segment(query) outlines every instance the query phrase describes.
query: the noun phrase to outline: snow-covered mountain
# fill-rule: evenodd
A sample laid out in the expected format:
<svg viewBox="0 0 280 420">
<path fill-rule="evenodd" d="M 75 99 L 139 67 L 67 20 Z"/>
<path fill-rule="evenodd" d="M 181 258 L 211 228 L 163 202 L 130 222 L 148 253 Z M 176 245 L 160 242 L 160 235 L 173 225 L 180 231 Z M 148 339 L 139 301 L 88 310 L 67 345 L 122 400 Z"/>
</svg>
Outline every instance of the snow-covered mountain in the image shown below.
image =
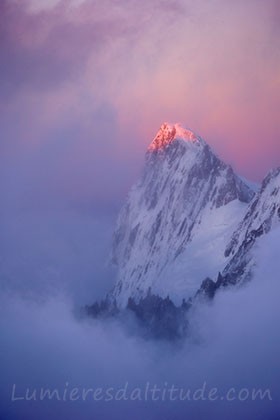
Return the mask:
<svg viewBox="0 0 280 420">
<path fill-rule="evenodd" d="M 161 296 L 169 295 L 175 302 L 192 296 L 206 277 L 214 277 L 225 267 L 232 257 L 230 249 L 225 255 L 224 249 L 241 221 L 254 194 L 248 185 L 234 173 L 231 167 L 220 160 L 202 138 L 177 124 L 163 124 L 147 151 L 144 171 L 140 180 L 132 189 L 119 217 L 113 243 L 113 260 L 118 268 L 118 280 L 111 296 L 120 308 L 126 306 L 129 297 L 136 299 L 146 295 L 149 289 Z"/>
<path fill-rule="evenodd" d="M 270 172 L 264 180 L 260 190 L 250 204 L 244 218 L 238 227 L 226 249 L 225 256 L 231 258 L 229 262 L 223 271 L 220 281 L 222 285 L 234 284 L 242 282 L 250 279 L 257 264 L 257 250 L 259 239 L 280 225 L 280 167 Z"/>
</svg>

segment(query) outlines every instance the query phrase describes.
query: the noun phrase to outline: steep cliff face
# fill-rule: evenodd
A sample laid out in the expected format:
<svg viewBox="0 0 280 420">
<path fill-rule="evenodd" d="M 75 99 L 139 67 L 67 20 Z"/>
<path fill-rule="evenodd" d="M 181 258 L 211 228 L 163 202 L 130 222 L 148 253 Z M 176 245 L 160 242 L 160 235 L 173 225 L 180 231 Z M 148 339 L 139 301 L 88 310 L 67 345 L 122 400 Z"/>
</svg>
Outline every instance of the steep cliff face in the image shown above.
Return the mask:
<svg viewBox="0 0 280 420">
<path fill-rule="evenodd" d="M 119 217 L 113 243 L 113 261 L 118 267 L 118 281 L 112 293 L 112 298 L 116 299 L 118 306 L 125 307 L 130 296 L 136 299 L 146 295 L 149 289 L 162 296 L 170 295 L 174 301 L 191 296 L 198 288 L 204 278 L 215 275 L 229 262 L 231 251 L 224 253 L 226 246 L 243 217 L 247 207 L 254 194 L 250 188 L 233 172 L 232 168 L 221 161 L 201 137 L 179 125 L 163 124 L 147 151 L 144 171 L 140 180 L 132 189 Z"/>
<path fill-rule="evenodd" d="M 233 235 L 231 240 L 226 248 L 225 256 L 231 258 L 229 262 L 223 271 L 221 281 L 222 285 L 233 284 L 239 283 L 250 279 L 257 263 L 255 255 L 256 248 L 261 237 L 265 235 L 280 225 L 280 167 L 270 172 L 263 182 L 260 190 L 250 204 L 244 218 Z"/>
</svg>

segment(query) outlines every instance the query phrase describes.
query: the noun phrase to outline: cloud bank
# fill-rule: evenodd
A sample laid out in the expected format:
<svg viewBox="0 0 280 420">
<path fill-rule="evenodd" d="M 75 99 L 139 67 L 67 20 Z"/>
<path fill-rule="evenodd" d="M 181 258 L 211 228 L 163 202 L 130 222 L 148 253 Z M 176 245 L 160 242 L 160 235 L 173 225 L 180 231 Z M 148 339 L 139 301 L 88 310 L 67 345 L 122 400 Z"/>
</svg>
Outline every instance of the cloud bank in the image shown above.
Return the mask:
<svg viewBox="0 0 280 420">
<path fill-rule="evenodd" d="M 63 418 L 76 419 L 101 418 L 112 419 L 122 418 L 151 419 L 169 418 L 176 419 L 190 418 L 195 419 L 233 419 L 264 418 L 270 420 L 276 419 L 279 414 L 279 353 L 280 347 L 278 297 L 279 283 L 276 274 L 280 267 L 276 257 L 279 234 L 279 229 L 263 239 L 259 250 L 260 262 L 254 280 L 244 288 L 221 292 L 212 305 L 201 307 L 193 315 L 191 336 L 181 348 L 157 342 L 147 342 L 130 333 L 115 322 L 101 322 L 78 320 L 71 311 L 71 303 L 63 297 L 56 297 L 40 303 L 12 296 L 1 300 L 1 389 L 1 413 L 4 418 Z M 228 390 L 234 388 L 236 393 L 245 388 L 250 392 L 254 389 L 269 390 L 270 394 L 263 400 L 248 398 L 242 401 L 206 400 L 176 401 L 132 401 L 128 400 L 96 401 L 90 398 L 76 401 L 38 400 L 31 402 L 19 400 L 11 402 L 13 384 L 17 384 L 15 397 L 23 396 L 27 388 L 31 390 L 45 388 L 62 390 L 66 388 L 92 389 L 103 388 L 123 389 L 128 382 L 129 389 L 139 388 L 143 390 L 147 383 L 163 388 L 173 385 L 177 388 L 194 391 L 206 386 L 207 390 L 217 387 L 219 396 L 224 396 Z"/>
</svg>

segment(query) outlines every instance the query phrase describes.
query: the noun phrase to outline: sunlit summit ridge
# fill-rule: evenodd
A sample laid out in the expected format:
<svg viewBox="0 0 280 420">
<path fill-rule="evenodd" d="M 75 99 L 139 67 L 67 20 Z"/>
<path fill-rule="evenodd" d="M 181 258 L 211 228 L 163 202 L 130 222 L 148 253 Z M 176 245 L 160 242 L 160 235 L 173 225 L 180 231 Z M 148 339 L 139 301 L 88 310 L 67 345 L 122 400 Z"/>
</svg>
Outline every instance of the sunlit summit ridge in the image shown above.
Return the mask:
<svg viewBox="0 0 280 420">
<path fill-rule="evenodd" d="M 183 127 L 180 123 L 173 124 L 167 123 L 163 123 L 160 128 L 158 132 L 148 149 L 149 151 L 153 151 L 160 150 L 164 148 L 170 144 L 176 139 L 181 140 L 188 142 L 196 142 L 202 140 L 194 134 L 195 133 L 190 130 Z"/>
</svg>

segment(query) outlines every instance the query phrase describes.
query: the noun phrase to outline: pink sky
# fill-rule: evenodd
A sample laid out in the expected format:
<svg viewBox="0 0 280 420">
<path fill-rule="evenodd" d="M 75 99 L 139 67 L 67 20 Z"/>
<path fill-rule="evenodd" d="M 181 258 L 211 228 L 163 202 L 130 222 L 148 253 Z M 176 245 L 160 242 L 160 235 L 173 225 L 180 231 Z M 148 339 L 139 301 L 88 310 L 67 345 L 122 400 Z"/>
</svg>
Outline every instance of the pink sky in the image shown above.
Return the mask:
<svg viewBox="0 0 280 420">
<path fill-rule="evenodd" d="M 104 185 L 101 193 L 96 186 L 97 197 L 110 187 L 110 175 L 120 180 L 117 188 L 126 188 L 131 182 L 125 167 L 133 173 L 134 166 L 139 167 L 146 149 L 162 122 L 179 122 L 202 136 L 224 160 L 232 164 L 239 173 L 254 180 L 260 180 L 271 167 L 280 165 L 280 40 L 279 31 L 280 9 L 278 0 L 195 0 L 129 0 L 116 2 L 112 0 L 32 1 L 2 0 L 0 6 L 1 89 L 0 122 L 2 128 L 1 153 L 12 161 L 15 156 L 25 154 L 27 160 L 32 156 L 33 169 L 52 166 L 61 179 L 61 189 L 83 191 L 85 179 L 103 179 Z M 84 172 L 89 178 L 76 179 L 73 174 Z M 104 162 L 112 169 L 104 173 Z"/>
</svg>

